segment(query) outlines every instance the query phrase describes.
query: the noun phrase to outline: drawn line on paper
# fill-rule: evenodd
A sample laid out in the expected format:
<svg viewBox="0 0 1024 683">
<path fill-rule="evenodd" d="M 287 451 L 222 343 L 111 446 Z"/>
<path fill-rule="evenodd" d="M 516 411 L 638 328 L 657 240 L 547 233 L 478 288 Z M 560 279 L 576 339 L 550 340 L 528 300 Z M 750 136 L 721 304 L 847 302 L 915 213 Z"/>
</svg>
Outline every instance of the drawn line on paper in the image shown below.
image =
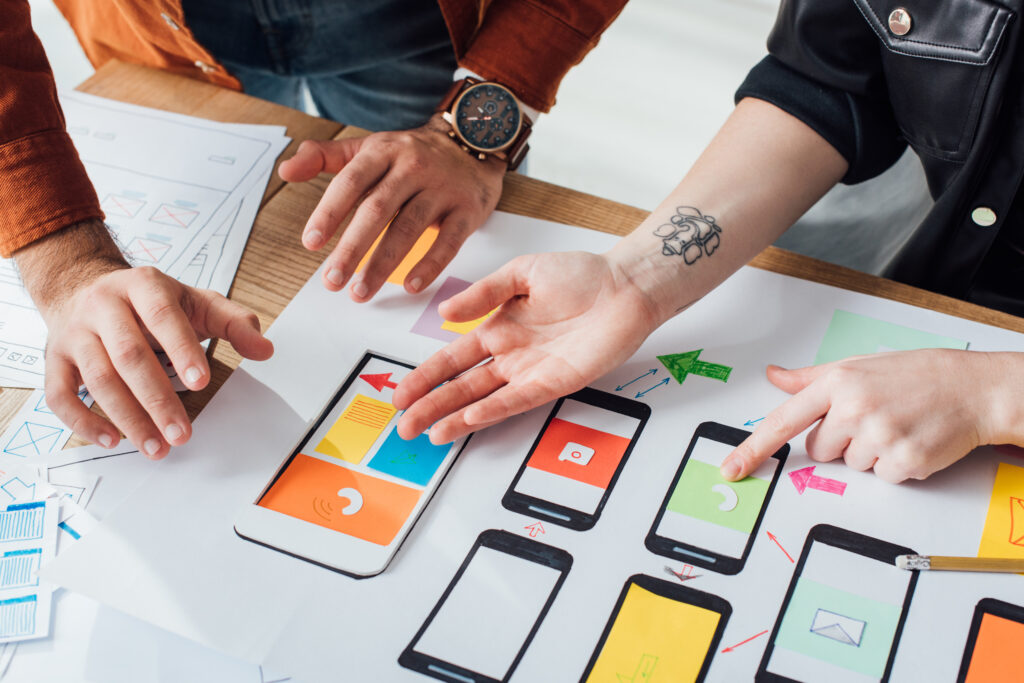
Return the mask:
<svg viewBox="0 0 1024 683">
<path fill-rule="evenodd" d="M 720 652 L 725 653 L 730 652 L 741 646 L 750 642 L 770 632 L 770 629 L 767 629 L 759 633 L 731 646 L 725 648 Z"/>
<path fill-rule="evenodd" d="M 37 603 L 36 594 L 24 596 L 0 601 L 0 637 L 10 637 L 32 635 L 35 631 L 35 622 Z"/>
<path fill-rule="evenodd" d="M 652 368 L 646 372 L 630 381 L 616 387 L 614 391 L 621 391 L 630 385 L 648 376 L 652 376 L 656 374 L 658 369 Z"/>
<path fill-rule="evenodd" d="M 43 524 L 45 508 L 45 501 L 38 501 L 29 503 L 12 505 L 8 506 L 6 511 L 0 512 L 0 543 L 9 542 L 41 539 L 43 535 Z"/>
<path fill-rule="evenodd" d="M 656 666 L 659 660 L 657 656 L 645 653 L 641 657 L 640 661 L 632 674 L 627 676 L 621 673 L 615 673 L 619 683 L 644 683 L 650 680 Z"/>
<path fill-rule="evenodd" d="M 41 564 L 42 548 L 10 551 L 0 555 L 0 589 L 10 589 L 28 586 L 38 585 L 38 578 L 36 574 Z"/>
</svg>

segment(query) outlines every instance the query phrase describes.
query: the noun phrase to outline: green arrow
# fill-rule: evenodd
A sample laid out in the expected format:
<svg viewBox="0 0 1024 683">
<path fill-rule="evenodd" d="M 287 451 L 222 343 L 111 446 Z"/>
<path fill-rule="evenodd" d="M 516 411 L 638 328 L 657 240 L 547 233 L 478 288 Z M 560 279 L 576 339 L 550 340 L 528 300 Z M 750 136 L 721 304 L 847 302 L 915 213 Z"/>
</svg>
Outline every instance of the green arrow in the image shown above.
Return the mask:
<svg viewBox="0 0 1024 683">
<path fill-rule="evenodd" d="M 709 363 L 699 360 L 700 355 L 704 349 L 700 349 L 689 352 L 656 357 L 662 363 L 676 381 L 681 384 L 689 373 L 726 382 L 730 375 L 732 368 L 724 365 Z"/>
</svg>

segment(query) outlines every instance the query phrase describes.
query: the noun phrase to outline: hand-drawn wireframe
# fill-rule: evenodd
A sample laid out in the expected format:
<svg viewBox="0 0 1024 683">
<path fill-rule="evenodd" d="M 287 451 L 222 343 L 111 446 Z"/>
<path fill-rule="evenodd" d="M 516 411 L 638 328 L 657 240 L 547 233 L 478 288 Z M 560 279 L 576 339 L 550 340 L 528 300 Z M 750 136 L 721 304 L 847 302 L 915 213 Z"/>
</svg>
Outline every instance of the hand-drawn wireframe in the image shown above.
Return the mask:
<svg viewBox="0 0 1024 683">
<path fill-rule="evenodd" d="M 42 548 L 28 548 L 30 549 L 6 551 L 0 554 L 0 590 L 5 589 L 18 588 L 38 585 L 37 573 L 41 565 L 42 553 Z"/>
<path fill-rule="evenodd" d="M 655 229 L 653 234 L 663 240 L 662 253 L 667 256 L 681 255 L 687 265 L 692 265 L 704 255 L 710 257 L 720 245 L 722 230 L 713 216 L 703 214 L 698 208 L 680 205 L 669 221 Z"/>
<path fill-rule="evenodd" d="M 66 430 L 64 427 L 26 421 L 18 426 L 15 432 L 4 445 L 3 452 L 20 457 L 27 457 L 45 454 L 57 449 L 57 443 Z"/>
<path fill-rule="evenodd" d="M 134 196 L 122 194 L 108 193 L 101 203 L 101 207 L 108 217 L 135 218 L 147 203 L 141 194 Z"/>
<path fill-rule="evenodd" d="M 190 206 L 183 206 L 171 203 L 162 203 L 157 208 L 152 215 L 149 220 L 154 223 L 180 228 L 189 228 L 200 214 L 200 211 L 190 203 Z"/>
<path fill-rule="evenodd" d="M 0 547 L 8 543 L 41 539 L 44 533 L 44 520 L 46 512 L 45 500 L 11 505 L 4 510 L 0 511 Z"/>
<path fill-rule="evenodd" d="M 125 251 L 125 255 L 132 262 L 138 264 L 157 264 L 171 251 L 172 245 L 170 240 L 160 240 L 148 238 L 135 237 L 128 245 Z"/>
<path fill-rule="evenodd" d="M 753 474 L 738 482 L 729 482 L 721 476 L 719 469 L 726 456 L 751 433 L 744 430 L 706 421 L 697 427 L 645 541 L 646 547 L 653 553 L 725 574 L 736 574 L 742 570 L 750 553 L 789 452 L 788 444 L 784 445 Z"/>
<path fill-rule="evenodd" d="M 612 681 L 643 683 L 650 681 L 698 682 L 704 680 L 732 611 L 731 605 L 721 597 L 639 573 L 625 582 L 598 643 L 580 679 L 580 683 L 597 683 Z"/>
<path fill-rule="evenodd" d="M 38 604 L 37 595 L 31 594 L 23 596 L 5 599 L 0 599 L 0 638 L 7 638 L 29 636 L 35 633 Z"/>
<path fill-rule="evenodd" d="M 895 557 L 904 554 L 914 554 L 913 550 L 823 523 L 812 528 L 808 535 L 755 678 L 760 683 L 818 679 L 836 667 L 884 682 L 889 679 L 902 631 L 919 574 L 895 567 Z"/>
<path fill-rule="evenodd" d="M 398 659 L 401 666 L 441 680 L 471 683 L 495 683 L 508 681 L 528 648 L 556 597 L 572 565 L 572 557 L 568 552 L 506 531 L 490 529 L 481 533 L 440 598 Z M 493 634 L 500 623 L 502 638 L 495 638 Z M 474 606 L 470 615 L 465 612 L 470 605 Z M 473 661 L 475 670 L 466 665 Z"/>
<path fill-rule="evenodd" d="M 0 501 L 0 505 L 8 505 L 12 503 L 29 502 L 33 501 L 36 496 L 36 481 L 30 483 L 17 476 L 12 476 L 4 481 L 0 488 L 8 499 Z"/>
<path fill-rule="evenodd" d="M 595 525 L 652 412 L 648 405 L 622 396 L 586 388 L 557 401 L 503 497 L 502 504 L 506 509 L 579 531 L 590 529 Z"/>
<path fill-rule="evenodd" d="M 25 402 L 19 411 L 11 420 L 7 428 L 0 437 L 4 453 L 21 457 L 26 457 L 47 454 L 62 448 L 71 437 L 71 430 L 57 418 L 45 403 L 45 391 L 37 389 Z M 92 404 L 93 398 L 83 389 L 77 394 L 87 406 Z"/>
<path fill-rule="evenodd" d="M 1024 644 L 1024 606 L 1016 605 L 992 598 L 983 598 L 976 605 L 969 631 L 956 683 L 1012 683 L 1019 678 L 1021 668 L 1019 648 L 1008 648 L 1007 644 Z"/>
</svg>

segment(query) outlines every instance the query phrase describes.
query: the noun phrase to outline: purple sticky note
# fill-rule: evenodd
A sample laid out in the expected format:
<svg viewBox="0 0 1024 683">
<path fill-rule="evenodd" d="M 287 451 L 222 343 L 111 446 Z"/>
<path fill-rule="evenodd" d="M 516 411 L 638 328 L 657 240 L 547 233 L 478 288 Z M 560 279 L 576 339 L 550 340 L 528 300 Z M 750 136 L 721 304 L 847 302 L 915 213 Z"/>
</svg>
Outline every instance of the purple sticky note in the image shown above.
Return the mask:
<svg viewBox="0 0 1024 683">
<path fill-rule="evenodd" d="M 442 329 L 442 325 L 445 321 L 437 311 L 440 303 L 468 288 L 473 283 L 454 277 L 448 277 L 440 287 L 437 292 L 432 298 L 424 311 L 411 329 L 412 332 L 446 342 L 457 340 L 461 335 L 454 331 Z"/>
</svg>

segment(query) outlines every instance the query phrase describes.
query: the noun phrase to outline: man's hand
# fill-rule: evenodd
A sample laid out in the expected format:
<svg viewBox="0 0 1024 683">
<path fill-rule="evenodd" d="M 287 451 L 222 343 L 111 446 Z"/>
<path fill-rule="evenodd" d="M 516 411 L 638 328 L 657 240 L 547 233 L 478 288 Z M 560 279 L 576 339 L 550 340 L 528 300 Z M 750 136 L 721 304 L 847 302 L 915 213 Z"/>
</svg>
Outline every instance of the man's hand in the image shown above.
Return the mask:
<svg viewBox="0 0 1024 683">
<path fill-rule="evenodd" d="M 447 443 L 464 435 L 577 390 L 624 362 L 659 323 L 644 294 L 605 256 L 576 252 L 522 256 L 440 305 L 439 313 L 455 323 L 473 320 L 500 306 L 500 310 L 474 330 L 438 352 L 405 378 L 394 393 L 394 406 L 406 410 L 397 427 L 402 438 L 411 438 L 429 428 L 432 443 Z"/>
<path fill-rule="evenodd" d="M 279 174 L 288 182 L 308 181 L 322 172 L 336 173 L 303 230 L 302 241 L 305 247 L 315 251 L 325 246 L 351 211 L 356 210 L 335 248 L 327 258 L 323 282 L 330 291 L 338 291 L 351 281 L 350 294 L 353 301 L 364 302 L 372 298 L 428 226 L 439 226 L 439 236 L 424 257 L 410 271 L 403 284 L 411 294 L 425 289 L 449 263 L 468 236 L 483 223 L 497 205 L 507 164 L 497 159 L 478 160 L 463 150 L 448 137 L 449 125 L 436 115 L 426 126 L 408 131 L 375 133 L 366 137 L 331 141 L 304 141 L 293 158 L 281 164 Z M 364 270 L 353 278 L 358 265 L 388 223 L 390 227 Z"/>
<path fill-rule="evenodd" d="M 736 481 L 751 473 L 785 443 L 818 421 L 805 440 L 810 459 L 825 463 L 842 457 L 848 466 L 860 471 L 871 469 L 883 480 L 896 483 L 909 479 L 923 479 L 958 460 L 980 445 L 1023 441 L 1019 392 L 1024 354 L 934 350 L 876 354 L 791 371 L 770 365 L 767 372 L 770 382 L 794 396 L 769 414 L 754 432 L 723 462 L 722 475 Z"/>
<path fill-rule="evenodd" d="M 210 371 L 200 340 L 210 337 L 226 338 L 244 358 L 266 359 L 273 353 L 272 343 L 261 335 L 258 318 L 243 307 L 214 292 L 185 286 L 151 267 L 128 268 L 102 224 L 98 223 L 70 227 L 20 250 L 16 255 L 26 285 L 48 325 L 45 390 L 48 407 L 74 432 L 107 448 L 118 444 L 120 430 L 151 459 L 165 456 L 170 445 L 185 444 L 192 432 L 187 415 L 153 349 L 162 348 L 187 388 L 198 391 L 209 383 Z M 76 395 L 83 382 L 111 421 L 87 409 Z"/>
</svg>

